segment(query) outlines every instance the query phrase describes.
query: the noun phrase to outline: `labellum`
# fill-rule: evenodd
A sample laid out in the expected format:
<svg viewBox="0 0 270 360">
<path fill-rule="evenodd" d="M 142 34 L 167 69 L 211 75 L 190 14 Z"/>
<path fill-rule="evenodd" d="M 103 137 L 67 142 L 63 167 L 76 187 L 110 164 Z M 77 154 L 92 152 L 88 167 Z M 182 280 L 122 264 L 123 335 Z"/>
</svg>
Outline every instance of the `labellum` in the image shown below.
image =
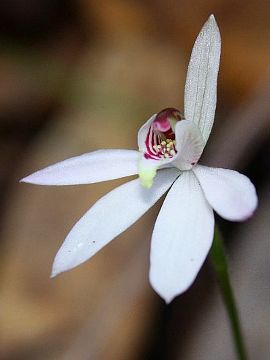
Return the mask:
<svg viewBox="0 0 270 360">
<path fill-rule="evenodd" d="M 171 158 L 176 155 L 177 152 L 175 146 L 175 126 L 176 122 L 184 119 L 183 115 L 177 109 L 173 108 L 166 108 L 158 113 L 155 119 L 149 128 L 146 138 L 145 142 L 147 151 L 145 151 L 144 156 L 147 159 L 158 160 L 162 159 Z"/>
</svg>

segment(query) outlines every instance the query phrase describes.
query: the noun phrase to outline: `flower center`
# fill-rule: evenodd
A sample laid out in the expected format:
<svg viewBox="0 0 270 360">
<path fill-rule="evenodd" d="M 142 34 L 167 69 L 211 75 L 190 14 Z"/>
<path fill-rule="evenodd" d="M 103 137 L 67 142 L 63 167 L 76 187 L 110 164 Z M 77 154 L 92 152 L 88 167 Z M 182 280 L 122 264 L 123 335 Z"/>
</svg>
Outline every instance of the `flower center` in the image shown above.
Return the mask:
<svg viewBox="0 0 270 360">
<path fill-rule="evenodd" d="M 170 158 L 176 155 L 177 151 L 175 145 L 175 130 L 174 132 L 176 122 L 181 120 L 184 118 L 181 114 L 177 109 L 173 108 L 166 108 L 157 114 L 155 119 L 152 123 L 148 131 L 145 142 L 147 151 L 144 154 L 144 158 L 149 159 L 158 160 L 166 158 Z"/>
</svg>

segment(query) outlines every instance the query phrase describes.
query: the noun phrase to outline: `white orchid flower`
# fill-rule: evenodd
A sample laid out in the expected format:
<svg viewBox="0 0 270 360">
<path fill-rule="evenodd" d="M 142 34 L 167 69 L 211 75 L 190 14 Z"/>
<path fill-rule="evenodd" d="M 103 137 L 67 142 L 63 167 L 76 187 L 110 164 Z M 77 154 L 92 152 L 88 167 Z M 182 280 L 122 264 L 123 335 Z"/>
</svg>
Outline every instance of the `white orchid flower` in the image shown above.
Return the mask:
<svg viewBox="0 0 270 360">
<path fill-rule="evenodd" d="M 247 177 L 235 171 L 197 165 L 212 128 L 216 105 L 216 93 L 221 44 L 219 30 L 212 14 L 200 32 L 193 48 L 186 79 L 184 104 L 184 117 L 175 108 L 168 108 L 152 116 L 140 129 L 138 135 L 138 143 L 139 151 L 131 150 L 99 150 L 68 159 L 34 173 L 20 180 L 29 183 L 43 185 L 69 185 L 94 183 L 139 174 L 139 178 L 126 183 L 110 192 L 95 203 L 73 227 L 57 254 L 53 265 L 52 276 L 73 268 L 87 260 L 136 221 L 168 191 L 167 195 L 157 218 L 152 236 L 151 251 L 150 281 L 154 289 L 167 303 L 190 287 L 204 262 L 213 241 L 214 223 L 213 209 L 223 218 L 235 221 L 245 220 L 252 215 L 257 205 L 257 196 L 254 186 Z"/>
</svg>

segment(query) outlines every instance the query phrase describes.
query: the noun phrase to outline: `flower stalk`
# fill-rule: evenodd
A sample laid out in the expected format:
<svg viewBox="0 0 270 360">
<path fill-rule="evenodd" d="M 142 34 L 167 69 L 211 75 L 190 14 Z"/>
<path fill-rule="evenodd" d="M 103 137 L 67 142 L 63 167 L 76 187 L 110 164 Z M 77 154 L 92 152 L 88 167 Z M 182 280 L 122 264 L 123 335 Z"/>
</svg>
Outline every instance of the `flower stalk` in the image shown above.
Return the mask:
<svg viewBox="0 0 270 360">
<path fill-rule="evenodd" d="M 236 351 L 239 360 L 247 360 L 247 353 L 245 347 L 239 316 L 236 303 L 234 296 L 229 274 L 227 258 L 226 257 L 226 253 L 222 237 L 217 225 L 215 227 L 214 239 L 212 247 L 210 253 L 212 263 L 219 285 L 225 306 L 229 319 L 230 323 Z"/>
</svg>

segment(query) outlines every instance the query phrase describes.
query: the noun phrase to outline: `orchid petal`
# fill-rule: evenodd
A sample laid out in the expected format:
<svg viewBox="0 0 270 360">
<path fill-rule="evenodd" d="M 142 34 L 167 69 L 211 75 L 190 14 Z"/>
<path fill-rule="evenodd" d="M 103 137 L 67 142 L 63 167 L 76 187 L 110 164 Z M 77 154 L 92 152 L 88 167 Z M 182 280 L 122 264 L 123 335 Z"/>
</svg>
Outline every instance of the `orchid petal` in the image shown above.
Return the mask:
<svg viewBox="0 0 270 360">
<path fill-rule="evenodd" d="M 109 149 L 107 150 L 100 150 L 73 157 L 57 163 L 36 172 L 22 179 L 21 182 L 43 185 L 66 185 L 87 184 L 120 178 L 137 174 L 138 170 L 137 166 L 139 157 L 139 152 L 132 150 Z"/>
<path fill-rule="evenodd" d="M 139 151 L 144 152 L 147 150 L 145 142 L 145 140 L 147 136 L 148 131 L 157 114 L 154 114 L 142 125 L 138 132 L 138 145 Z"/>
<path fill-rule="evenodd" d="M 197 177 L 201 185 L 205 195 L 209 203 L 220 216 L 228 220 L 235 221 L 241 221 L 251 217 L 257 206 L 258 201 L 255 187 L 247 177 L 235 171 L 226 169 L 214 168 L 198 165 L 192 169 Z"/>
<path fill-rule="evenodd" d="M 150 257 L 151 262 L 150 271 L 150 282 L 157 293 L 168 303 L 176 296 L 182 293 L 190 287 L 193 282 L 203 263 L 212 244 L 214 227 L 214 218 L 212 210 L 205 198 L 198 181 L 192 171 L 188 171 L 181 174 L 170 190 L 159 213 L 153 232 Z"/>
<path fill-rule="evenodd" d="M 196 164 L 200 157 L 202 153 L 204 146 L 204 142 L 200 131 L 196 125 L 192 122 L 188 120 L 183 120 L 176 123 L 175 130 L 175 134 L 177 155 L 173 161 L 173 165 L 177 166 L 180 170 L 188 170 L 192 168 Z"/>
<path fill-rule="evenodd" d="M 214 120 L 216 104 L 217 88 L 217 80 L 220 58 L 221 40 L 219 30 L 213 15 L 211 15 L 203 27 L 197 38 L 193 48 L 188 68 L 185 90 L 185 99 L 184 97 L 185 110 L 184 108 L 185 118 L 190 120 L 197 124 L 200 129 L 205 142 L 206 143 L 210 134 Z"/>
<path fill-rule="evenodd" d="M 151 190 L 147 190 L 141 187 L 138 178 L 115 189 L 96 202 L 92 208 L 77 222 L 70 232 L 56 255 L 53 266 L 52 275 L 53 276 L 73 268 L 87 260 L 108 243 L 117 236 L 124 231 L 142 216 L 168 189 L 179 174 L 176 169 L 166 169 L 158 172 Z"/>
</svg>

